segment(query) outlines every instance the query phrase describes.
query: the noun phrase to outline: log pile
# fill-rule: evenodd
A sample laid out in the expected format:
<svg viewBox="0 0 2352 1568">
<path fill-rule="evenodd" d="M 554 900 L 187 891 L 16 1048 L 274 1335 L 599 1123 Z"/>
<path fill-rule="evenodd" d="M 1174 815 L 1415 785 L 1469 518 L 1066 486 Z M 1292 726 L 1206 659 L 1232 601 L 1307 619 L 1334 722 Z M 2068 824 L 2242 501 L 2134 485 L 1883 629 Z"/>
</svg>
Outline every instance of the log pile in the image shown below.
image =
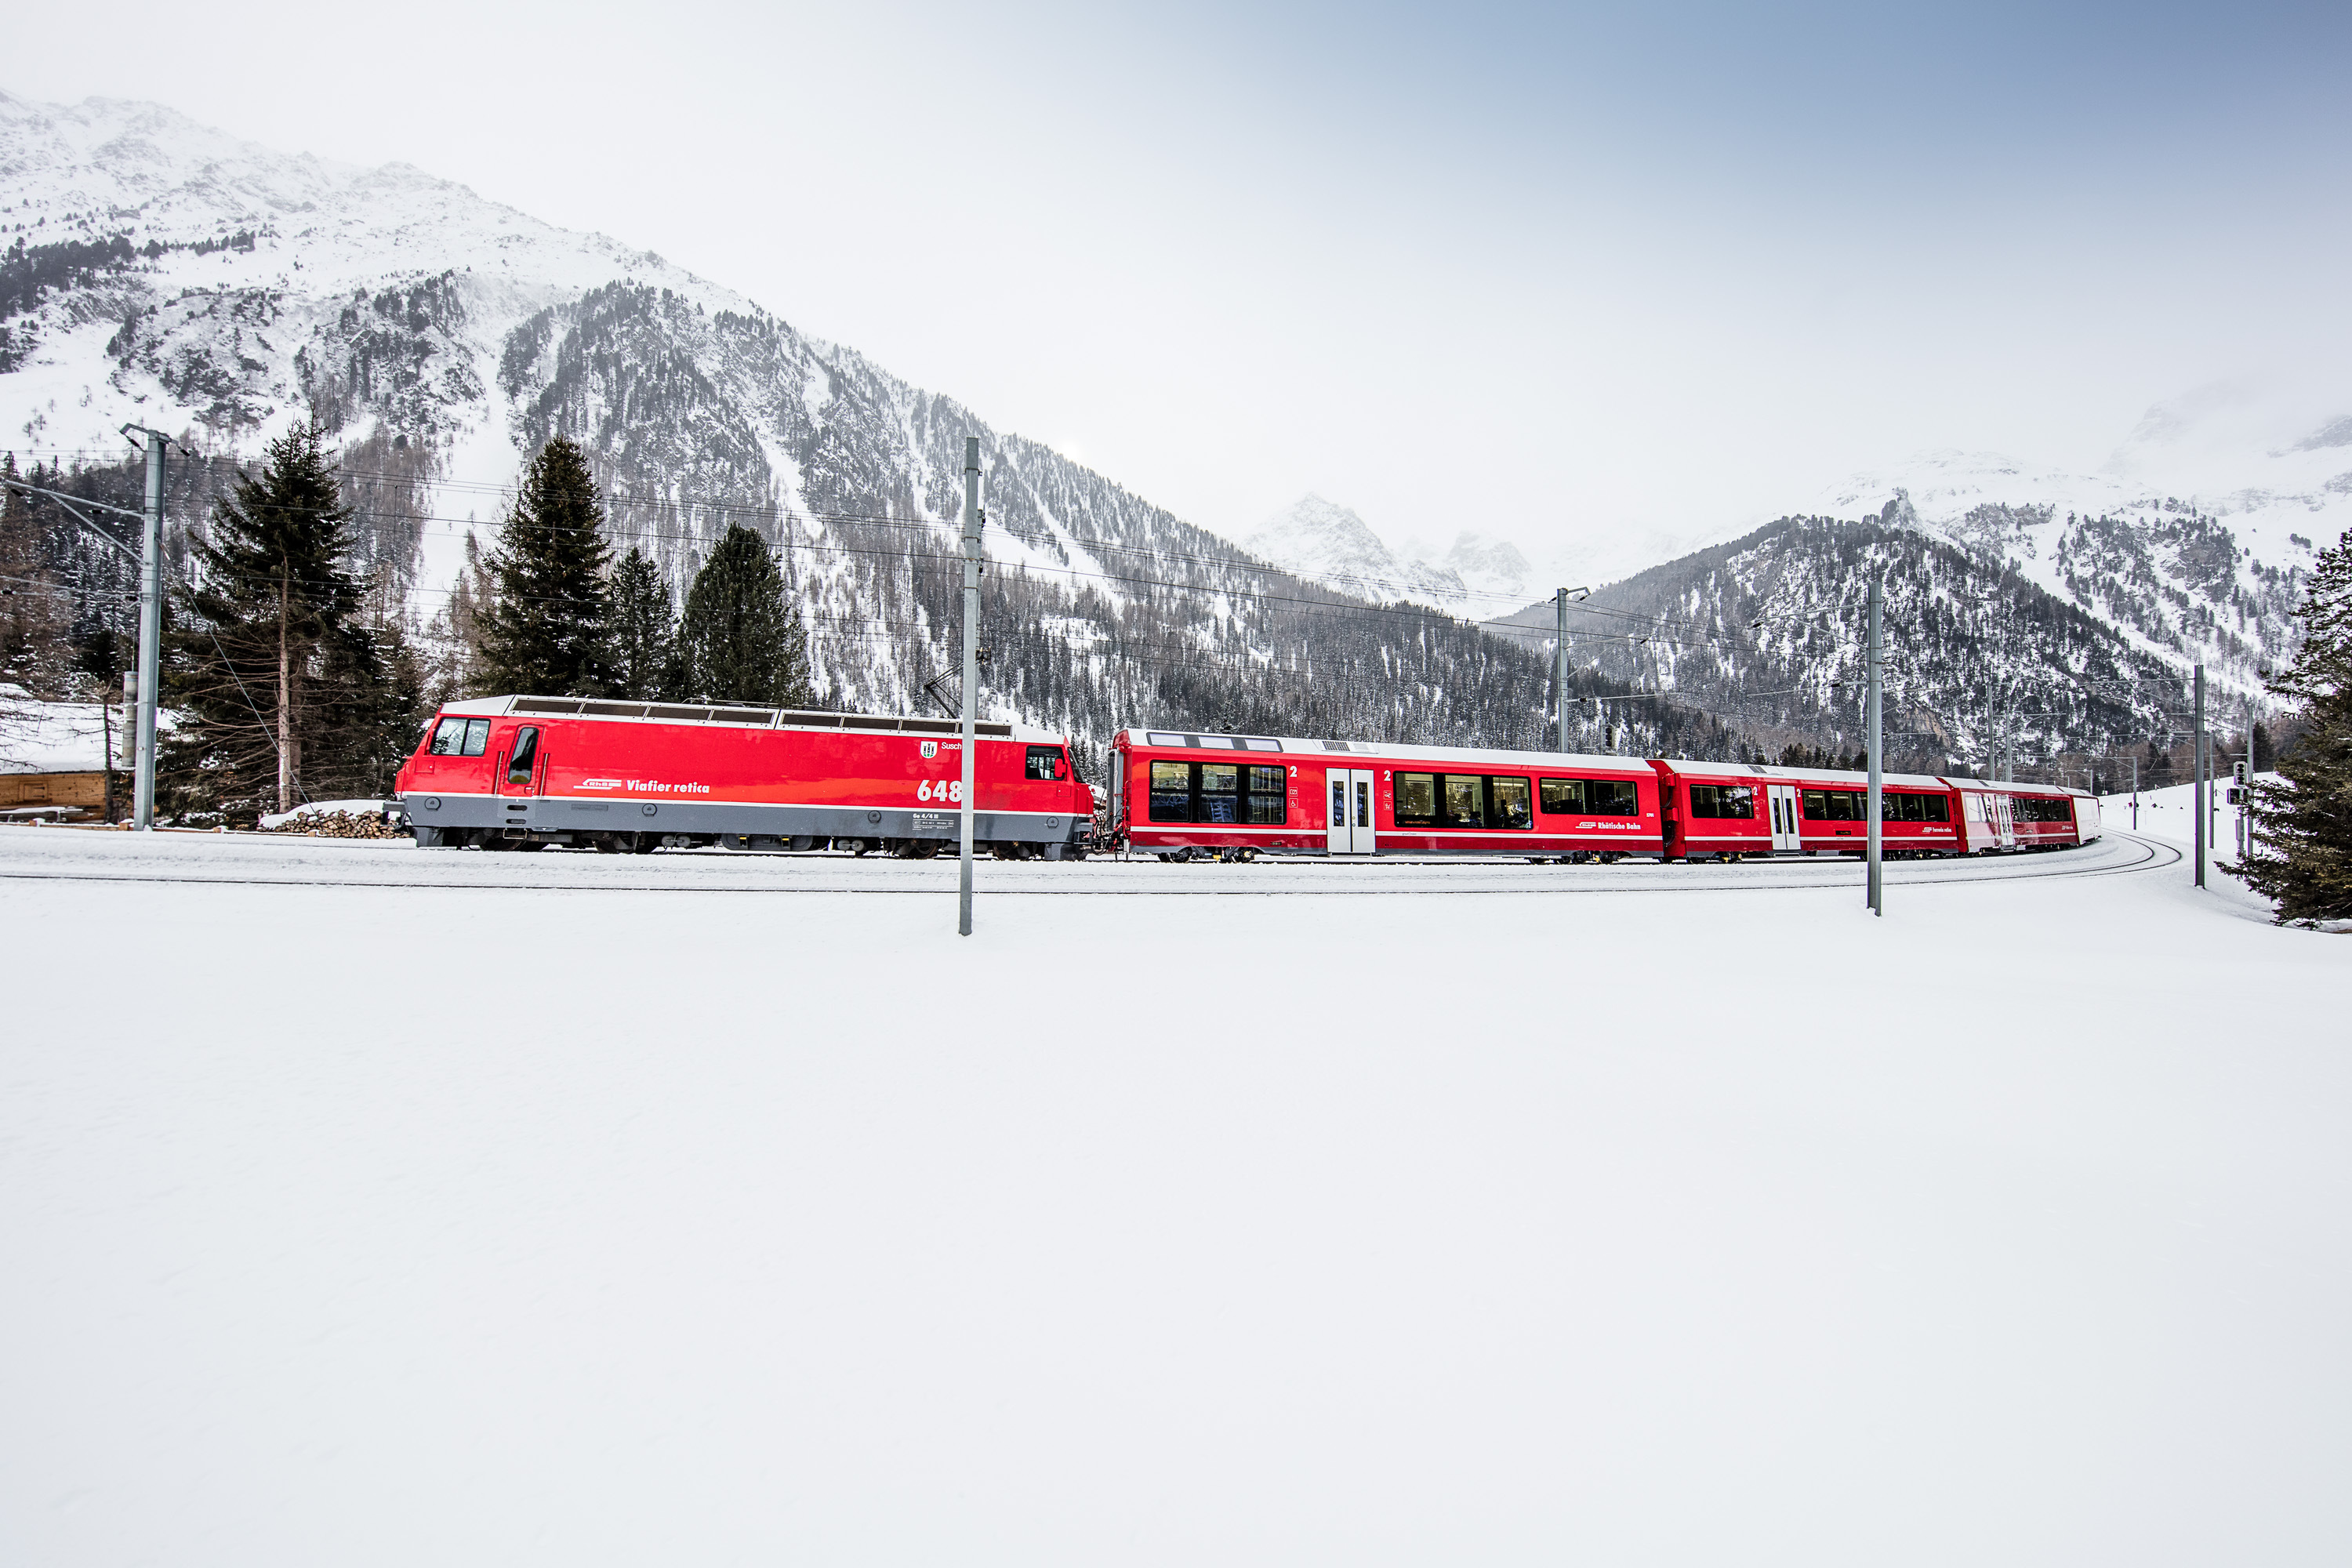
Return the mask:
<svg viewBox="0 0 2352 1568">
<path fill-rule="evenodd" d="M 292 836 L 372 839 L 406 838 L 409 835 L 405 824 L 395 824 L 381 812 L 356 813 L 338 810 L 298 815 L 275 826 L 261 826 L 258 831 Z"/>
</svg>

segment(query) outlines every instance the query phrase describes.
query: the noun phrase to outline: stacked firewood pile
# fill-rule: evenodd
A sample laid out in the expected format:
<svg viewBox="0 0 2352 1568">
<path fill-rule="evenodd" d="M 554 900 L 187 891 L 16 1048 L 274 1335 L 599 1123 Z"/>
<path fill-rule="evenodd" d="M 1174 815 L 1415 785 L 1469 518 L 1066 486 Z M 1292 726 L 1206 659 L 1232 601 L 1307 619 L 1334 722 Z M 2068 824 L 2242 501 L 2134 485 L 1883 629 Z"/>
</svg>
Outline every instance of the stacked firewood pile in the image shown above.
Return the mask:
<svg viewBox="0 0 2352 1568">
<path fill-rule="evenodd" d="M 276 826 L 261 826 L 258 830 L 284 835 L 344 838 L 383 839 L 407 837 L 407 829 L 381 812 L 333 811 L 305 813 L 289 818 Z"/>
</svg>

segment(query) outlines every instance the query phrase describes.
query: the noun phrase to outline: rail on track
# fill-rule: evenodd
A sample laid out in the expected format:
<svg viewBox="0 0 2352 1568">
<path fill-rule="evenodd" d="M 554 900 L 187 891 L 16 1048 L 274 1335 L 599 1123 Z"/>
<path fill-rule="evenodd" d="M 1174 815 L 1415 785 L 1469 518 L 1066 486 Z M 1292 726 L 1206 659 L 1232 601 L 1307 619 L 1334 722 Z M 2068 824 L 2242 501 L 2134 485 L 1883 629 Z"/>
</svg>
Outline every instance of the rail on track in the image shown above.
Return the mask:
<svg viewBox="0 0 2352 1568">
<path fill-rule="evenodd" d="M 190 835 L 149 838 L 57 829 L 0 831 L 0 879 L 539 892 L 942 894 L 956 885 L 953 858 L 912 862 L 820 854 L 771 855 L 721 851 L 666 851 L 652 858 L 554 850 L 526 856 L 419 850 L 399 842 Z M 1333 861 L 1304 857 L 1244 865 L 1103 859 L 1060 863 L 982 861 L 982 889 L 1001 896 L 1122 897 L 1579 894 L 1706 890 L 1780 890 L 1859 888 L 1863 873 L 1858 860 L 1785 858 L 1727 864 L 1535 866 L 1490 860 Z M 2144 874 L 2180 863 L 2182 852 L 2159 841 L 2113 831 L 2093 845 L 2065 850 L 1888 864 L 1887 881 L 1895 888 L 1921 888 L 2022 879 Z"/>
</svg>

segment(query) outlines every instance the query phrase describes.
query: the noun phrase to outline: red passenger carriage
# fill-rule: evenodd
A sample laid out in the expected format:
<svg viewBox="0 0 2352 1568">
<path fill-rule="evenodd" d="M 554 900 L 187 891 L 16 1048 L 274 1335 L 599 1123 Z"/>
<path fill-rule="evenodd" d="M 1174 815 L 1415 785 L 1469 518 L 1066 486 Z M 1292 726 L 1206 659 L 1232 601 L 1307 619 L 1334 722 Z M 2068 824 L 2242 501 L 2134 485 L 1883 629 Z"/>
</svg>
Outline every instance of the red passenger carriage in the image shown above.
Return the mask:
<svg viewBox="0 0 2352 1568">
<path fill-rule="evenodd" d="M 1260 853 L 1522 855 L 1531 859 L 1613 858 L 1636 852 L 1674 859 L 1867 851 L 1867 774 L 1844 771 L 1157 731 L 1127 731 L 1114 740 L 1108 834 L 1113 842 L 1165 858 L 1252 858 Z M 2078 791 L 1892 773 L 1882 776 L 1885 855 L 1906 858 L 2063 846 L 2091 841 L 2100 834 L 2096 801 Z"/>
<path fill-rule="evenodd" d="M 1161 731 L 1126 731 L 1113 739 L 1109 833 L 1131 848 L 1171 858 L 1250 858 L 1261 853 L 1310 853 L 1338 856 L 1486 854 L 1580 858 L 1656 851 L 1659 839 L 1656 777 L 1645 762 L 1629 758 Z"/>
</svg>

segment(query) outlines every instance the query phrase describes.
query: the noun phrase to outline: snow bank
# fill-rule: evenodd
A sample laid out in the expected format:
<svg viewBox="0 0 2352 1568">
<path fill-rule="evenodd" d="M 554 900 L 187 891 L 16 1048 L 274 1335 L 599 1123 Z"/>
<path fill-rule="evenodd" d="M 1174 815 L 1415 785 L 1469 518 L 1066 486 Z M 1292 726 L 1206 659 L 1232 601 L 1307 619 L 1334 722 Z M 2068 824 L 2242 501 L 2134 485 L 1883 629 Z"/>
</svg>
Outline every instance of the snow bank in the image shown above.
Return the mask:
<svg viewBox="0 0 2352 1568">
<path fill-rule="evenodd" d="M 983 875 L 977 936 L 956 939 L 952 891 L 888 897 L 0 880 L 16 983 L 0 1048 L 0 1506 L 12 1557 L 29 1563 L 2321 1563 L 2352 1538 L 2352 1068 L 2338 1019 L 2352 942 L 2220 917 L 2177 865 L 2161 873 L 1911 889 L 1875 921 L 1855 891 L 1188 898 L 1002 896 Z M 194 839 L 308 858 L 390 859 L 375 847 Z"/>
</svg>

